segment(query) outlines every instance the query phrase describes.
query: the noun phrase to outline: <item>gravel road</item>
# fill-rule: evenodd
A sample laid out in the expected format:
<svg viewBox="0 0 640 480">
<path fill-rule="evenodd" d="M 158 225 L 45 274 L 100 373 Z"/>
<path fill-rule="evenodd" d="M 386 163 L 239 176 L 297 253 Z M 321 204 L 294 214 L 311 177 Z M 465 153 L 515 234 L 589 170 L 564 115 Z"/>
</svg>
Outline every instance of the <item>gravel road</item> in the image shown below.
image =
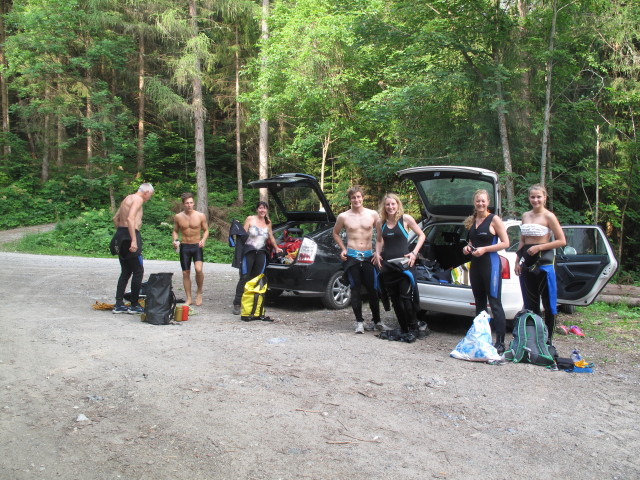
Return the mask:
<svg viewBox="0 0 640 480">
<path fill-rule="evenodd" d="M 0 290 L 5 301 L 0 318 L 0 478 L 5 479 L 311 479 L 504 479 L 521 478 L 638 479 L 640 363 L 638 357 L 624 357 L 589 338 L 563 337 L 556 342 L 561 355 L 576 347 L 596 366 L 594 374 L 556 372 L 523 363 L 494 366 L 451 359 L 448 355 L 469 326 L 467 319 L 431 318 L 432 335 L 413 344 L 383 341 L 370 334 L 354 335 L 351 311 L 325 311 L 319 301 L 286 295 L 267 308 L 275 323 L 243 322 L 229 313 L 237 271 L 225 265 L 206 264 L 204 305 L 196 309 L 189 321 L 163 327 L 140 323 L 139 317 L 92 310 L 95 301 L 112 303 L 119 268 L 117 260 L 41 256 L 0 252 Z M 145 279 L 151 272 L 173 272 L 176 295 L 183 296 L 179 262 L 146 261 Z"/>
</svg>

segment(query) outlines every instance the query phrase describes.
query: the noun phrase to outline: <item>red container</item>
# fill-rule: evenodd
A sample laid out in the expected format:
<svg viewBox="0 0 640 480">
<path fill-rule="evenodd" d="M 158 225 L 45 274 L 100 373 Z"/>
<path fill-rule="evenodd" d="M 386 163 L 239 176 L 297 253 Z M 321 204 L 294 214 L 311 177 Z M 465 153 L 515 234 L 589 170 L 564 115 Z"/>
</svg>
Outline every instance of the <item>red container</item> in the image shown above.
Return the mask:
<svg viewBox="0 0 640 480">
<path fill-rule="evenodd" d="M 188 320 L 189 312 L 189 307 L 188 305 L 184 305 L 183 307 L 182 305 L 182 321 L 186 321 Z"/>
</svg>

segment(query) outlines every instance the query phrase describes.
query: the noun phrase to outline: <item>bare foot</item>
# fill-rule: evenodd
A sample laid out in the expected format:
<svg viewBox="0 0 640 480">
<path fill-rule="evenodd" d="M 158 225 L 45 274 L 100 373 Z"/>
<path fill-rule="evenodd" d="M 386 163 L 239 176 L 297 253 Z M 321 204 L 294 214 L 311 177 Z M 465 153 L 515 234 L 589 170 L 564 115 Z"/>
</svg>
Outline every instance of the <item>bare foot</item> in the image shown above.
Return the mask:
<svg viewBox="0 0 640 480">
<path fill-rule="evenodd" d="M 202 301 L 202 293 L 197 293 L 196 298 L 196 306 L 201 306 L 203 302 Z"/>
<path fill-rule="evenodd" d="M 192 299 L 189 295 L 186 299 L 186 302 L 185 300 L 184 305 L 190 306 L 192 302 Z"/>
</svg>

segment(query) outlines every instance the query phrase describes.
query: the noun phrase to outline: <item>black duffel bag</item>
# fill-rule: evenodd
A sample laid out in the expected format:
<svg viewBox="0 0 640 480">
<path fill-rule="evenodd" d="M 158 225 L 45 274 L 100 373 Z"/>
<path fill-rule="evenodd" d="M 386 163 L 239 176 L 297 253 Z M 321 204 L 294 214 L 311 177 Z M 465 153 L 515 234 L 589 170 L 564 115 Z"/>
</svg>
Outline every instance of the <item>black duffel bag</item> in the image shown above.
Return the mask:
<svg viewBox="0 0 640 480">
<path fill-rule="evenodd" d="M 172 277 L 173 273 L 155 273 L 150 275 L 146 285 L 146 294 L 144 312 L 145 310 L 145 322 L 155 325 L 164 325 L 168 324 L 173 320 L 176 303 L 176 298 L 173 292 L 172 285 Z"/>
</svg>

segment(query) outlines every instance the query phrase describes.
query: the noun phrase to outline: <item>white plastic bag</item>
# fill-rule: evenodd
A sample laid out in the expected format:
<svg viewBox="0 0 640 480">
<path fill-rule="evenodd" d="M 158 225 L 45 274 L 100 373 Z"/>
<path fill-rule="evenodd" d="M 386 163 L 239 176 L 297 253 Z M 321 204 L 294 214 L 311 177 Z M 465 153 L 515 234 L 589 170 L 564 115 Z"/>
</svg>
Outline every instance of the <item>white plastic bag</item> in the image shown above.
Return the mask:
<svg viewBox="0 0 640 480">
<path fill-rule="evenodd" d="M 491 329 L 489 323 L 490 317 L 486 311 L 483 311 L 473 320 L 473 324 L 465 336 L 450 354 L 451 357 L 463 360 L 484 362 L 497 361 L 502 358 L 492 344 Z"/>
</svg>

